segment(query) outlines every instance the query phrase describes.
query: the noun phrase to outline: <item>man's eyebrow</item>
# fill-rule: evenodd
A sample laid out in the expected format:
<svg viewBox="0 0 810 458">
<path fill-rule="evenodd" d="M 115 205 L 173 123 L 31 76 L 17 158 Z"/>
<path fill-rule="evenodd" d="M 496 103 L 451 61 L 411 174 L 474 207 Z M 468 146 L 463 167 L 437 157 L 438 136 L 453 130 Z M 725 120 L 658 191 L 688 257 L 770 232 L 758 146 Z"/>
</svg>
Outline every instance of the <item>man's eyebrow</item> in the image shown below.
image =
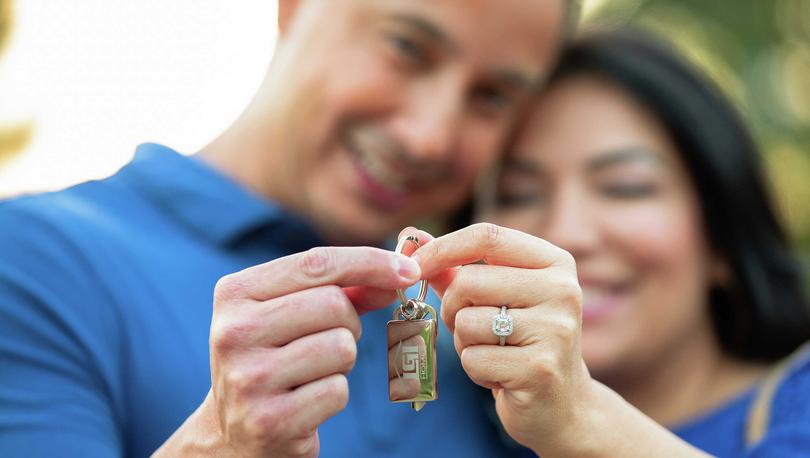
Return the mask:
<svg viewBox="0 0 810 458">
<path fill-rule="evenodd" d="M 444 30 L 433 22 L 421 16 L 412 13 L 404 12 L 393 13 L 391 19 L 397 22 L 403 23 L 417 30 L 437 43 L 441 46 L 449 50 L 457 50 L 459 47 Z"/>
<path fill-rule="evenodd" d="M 459 44 L 452 39 L 440 26 L 425 17 L 409 12 L 395 12 L 390 17 L 391 20 L 402 23 L 414 29 L 434 41 L 440 46 L 451 52 L 458 52 L 460 48 Z M 515 90 L 527 90 L 536 87 L 540 81 L 538 76 L 512 68 L 495 69 L 492 73 L 491 79 L 501 84 L 505 84 Z"/>
<path fill-rule="evenodd" d="M 663 161 L 656 155 L 652 154 L 641 148 L 628 148 L 626 149 L 615 150 L 605 154 L 601 155 L 590 162 L 586 168 L 590 171 L 596 171 L 607 168 L 613 165 L 629 162 L 636 161 L 648 162 L 654 164 L 661 164 Z"/>
<path fill-rule="evenodd" d="M 501 69 L 494 71 L 493 76 L 494 80 L 507 85 L 516 90 L 528 90 L 536 87 L 539 81 L 539 78 L 524 72 L 512 69 Z"/>
</svg>

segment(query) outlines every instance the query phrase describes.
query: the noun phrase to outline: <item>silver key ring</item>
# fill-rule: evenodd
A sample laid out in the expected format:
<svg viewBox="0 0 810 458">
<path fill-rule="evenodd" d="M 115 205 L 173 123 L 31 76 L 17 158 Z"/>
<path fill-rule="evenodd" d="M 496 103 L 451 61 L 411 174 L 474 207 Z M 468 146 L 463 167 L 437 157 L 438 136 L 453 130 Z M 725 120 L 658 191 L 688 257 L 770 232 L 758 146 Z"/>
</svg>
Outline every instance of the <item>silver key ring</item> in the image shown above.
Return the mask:
<svg viewBox="0 0 810 458">
<path fill-rule="evenodd" d="M 412 310 L 411 313 L 405 313 L 407 308 L 414 308 L 408 305 L 409 301 L 402 289 L 395 289 L 401 303 L 400 310 L 403 316 L 407 318 L 409 317 L 414 318 L 418 312 L 417 310 Z M 406 242 L 412 242 L 418 249 L 420 245 L 417 237 L 410 235 L 399 240 L 394 252 L 402 254 L 402 251 Z M 416 300 L 423 303 L 427 295 L 428 285 L 427 280 L 421 280 L 418 295 Z"/>
</svg>

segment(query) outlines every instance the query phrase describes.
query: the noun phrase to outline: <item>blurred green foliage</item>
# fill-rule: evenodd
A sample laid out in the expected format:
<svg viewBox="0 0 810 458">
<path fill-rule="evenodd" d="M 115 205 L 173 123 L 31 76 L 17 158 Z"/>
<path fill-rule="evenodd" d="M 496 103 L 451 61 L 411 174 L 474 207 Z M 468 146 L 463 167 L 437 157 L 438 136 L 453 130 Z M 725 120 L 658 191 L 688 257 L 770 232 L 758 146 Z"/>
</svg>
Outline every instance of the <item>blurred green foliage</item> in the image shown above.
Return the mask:
<svg viewBox="0 0 810 458">
<path fill-rule="evenodd" d="M 739 107 L 763 151 L 781 212 L 806 266 L 810 266 L 810 0 L 586 0 L 584 5 L 583 26 L 597 25 L 618 26 L 629 23 L 640 25 L 668 38 L 692 61 L 714 79 Z"/>
</svg>

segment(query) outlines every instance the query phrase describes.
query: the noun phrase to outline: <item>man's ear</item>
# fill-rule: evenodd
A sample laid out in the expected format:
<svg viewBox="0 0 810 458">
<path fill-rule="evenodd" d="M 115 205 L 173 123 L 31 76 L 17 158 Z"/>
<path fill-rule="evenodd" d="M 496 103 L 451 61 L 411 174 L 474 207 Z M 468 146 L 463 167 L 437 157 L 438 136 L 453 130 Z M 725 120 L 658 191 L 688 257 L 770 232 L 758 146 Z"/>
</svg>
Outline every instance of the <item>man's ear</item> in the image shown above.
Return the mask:
<svg viewBox="0 0 810 458">
<path fill-rule="evenodd" d="M 278 24 L 279 36 L 283 37 L 292 23 L 302 1 L 303 0 L 278 0 Z"/>
<path fill-rule="evenodd" d="M 713 254 L 710 269 L 710 276 L 712 285 L 723 288 L 728 286 L 731 281 L 731 271 L 727 261 L 725 258 L 717 254 Z"/>
</svg>

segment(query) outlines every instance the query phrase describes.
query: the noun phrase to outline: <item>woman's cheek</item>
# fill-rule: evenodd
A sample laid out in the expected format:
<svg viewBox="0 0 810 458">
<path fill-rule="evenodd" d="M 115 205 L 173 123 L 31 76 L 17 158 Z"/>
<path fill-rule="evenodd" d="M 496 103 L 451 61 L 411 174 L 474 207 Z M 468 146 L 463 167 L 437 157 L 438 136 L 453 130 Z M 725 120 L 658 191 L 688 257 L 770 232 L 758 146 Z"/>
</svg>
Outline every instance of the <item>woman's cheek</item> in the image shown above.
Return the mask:
<svg viewBox="0 0 810 458">
<path fill-rule="evenodd" d="M 542 233 L 538 230 L 537 223 L 540 217 L 535 210 L 498 210 L 500 211 L 485 212 L 481 218 L 484 221 L 488 221 L 501 226 L 506 227 L 524 232 L 534 236 L 542 238 Z"/>
<path fill-rule="evenodd" d="M 615 212 L 617 218 L 611 231 L 613 235 L 612 245 L 617 250 L 637 280 L 633 301 L 634 307 L 630 314 L 634 323 L 626 326 L 636 336 L 631 340 L 643 340 L 649 352 L 659 350 L 678 335 L 697 325 L 703 314 L 707 287 L 706 282 L 709 256 L 697 218 L 686 208 L 659 208 L 640 208 L 635 211 Z"/>
<path fill-rule="evenodd" d="M 695 226 L 697 221 L 688 208 L 668 206 L 657 204 L 618 211 L 612 210 L 607 238 L 613 240 L 612 245 L 620 245 L 628 260 L 643 273 L 647 269 L 681 270 L 704 248 L 699 237 L 700 230 Z"/>
</svg>

